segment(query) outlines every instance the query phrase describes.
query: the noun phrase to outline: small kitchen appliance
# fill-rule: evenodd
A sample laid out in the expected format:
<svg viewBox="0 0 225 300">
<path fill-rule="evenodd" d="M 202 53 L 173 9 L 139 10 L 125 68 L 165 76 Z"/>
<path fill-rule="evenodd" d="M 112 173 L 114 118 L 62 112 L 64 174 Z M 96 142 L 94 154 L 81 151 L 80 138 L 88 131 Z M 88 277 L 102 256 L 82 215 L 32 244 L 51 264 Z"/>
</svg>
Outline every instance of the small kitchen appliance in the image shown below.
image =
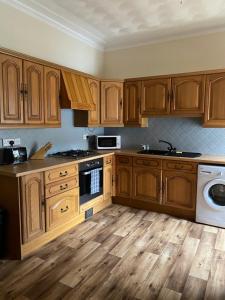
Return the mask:
<svg viewBox="0 0 225 300">
<path fill-rule="evenodd" d="M 15 164 L 23 163 L 23 162 L 27 161 L 27 151 L 26 147 L 2 147 L 4 148 L 0 148 L 0 165 Z"/>
<path fill-rule="evenodd" d="M 121 136 L 117 135 L 118 136 L 96 136 L 96 148 L 100 150 L 115 149 L 120 149 L 121 147 Z"/>
</svg>

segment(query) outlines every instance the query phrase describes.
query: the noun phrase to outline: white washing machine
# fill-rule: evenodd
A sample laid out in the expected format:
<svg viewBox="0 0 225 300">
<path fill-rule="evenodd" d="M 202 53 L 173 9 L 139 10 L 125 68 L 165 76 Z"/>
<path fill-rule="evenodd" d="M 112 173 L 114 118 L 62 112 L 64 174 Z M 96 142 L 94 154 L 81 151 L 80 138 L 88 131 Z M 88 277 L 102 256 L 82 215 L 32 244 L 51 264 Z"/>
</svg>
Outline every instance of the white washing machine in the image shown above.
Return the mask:
<svg viewBox="0 0 225 300">
<path fill-rule="evenodd" d="M 197 198 L 196 211 L 196 220 L 197 222 L 206 224 L 213 225 L 225 228 L 225 167 L 220 166 L 204 165 L 199 165 L 198 170 Z"/>
</svg>

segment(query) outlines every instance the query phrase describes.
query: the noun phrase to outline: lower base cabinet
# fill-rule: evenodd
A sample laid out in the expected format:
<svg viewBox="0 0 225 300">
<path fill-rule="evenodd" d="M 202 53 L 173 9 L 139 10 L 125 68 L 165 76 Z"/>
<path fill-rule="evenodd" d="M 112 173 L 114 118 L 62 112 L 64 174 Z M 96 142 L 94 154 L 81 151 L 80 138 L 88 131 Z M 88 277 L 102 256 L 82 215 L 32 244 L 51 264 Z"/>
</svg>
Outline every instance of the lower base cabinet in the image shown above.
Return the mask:
<svg viewBox="0 0 225 300">
<path fill-rule="evenodd" d="M 132 196 L 132 167 L 124 165 L 117 165 L 116 168 L 116 195 L 120 197 L 129 198 Z"/>
<path fill-rule="evenodd" d="M 29 175 L 23 176 L 21 180 L 21 212 L 22 234 L 22 239 L 23 243 L 29 242 L 43 234 L 45 231 L 45 211 L 44 190 L 43 177 L 43 173 L 34 173 Z"/>
<path fill-rule="evenodd" d="M 196 188 L 197 182 L 197 178 L 196 174 L 186 173 L 188 172 L 163 171 L 163 204 L 173 207 L 191 210 L 195 211 Z"/>
<path fill-rule="evenodd" d="M 132 157 L 118 156 L 117 161 L 120 160 L 122 164 L 117 166 L 116 172 L 117 176 L 117 184 L 116 197 L 113 198 L 113 202 L 135 207 L 136 208 L 145 209 L 175 215 L 178 217 L 183 217 L 193 219 L 195 215 L 195 211 L 197 184 L 197 165 L 196 163 L 179 160 L 164 160 L 133 157 L 133 164 L 132 161 Z"/>
<path fill-rule="evenodd" d="M 47 199 L 46 200 L 46 230 L 48 231 L 66 223 L 79 214 L 79 188 L 76 188 L 71 190 L 52 197 Z"/>
<path fill-rule="evenodd" d="M 133 170 L 133 196 L 132 198 L 136 200 L 141 200 L 146 202 L 161 203 L 161 189 L 162 171 L 159 169 L 155 169 L 144 167 L 134 167 Z"/>
</svg>

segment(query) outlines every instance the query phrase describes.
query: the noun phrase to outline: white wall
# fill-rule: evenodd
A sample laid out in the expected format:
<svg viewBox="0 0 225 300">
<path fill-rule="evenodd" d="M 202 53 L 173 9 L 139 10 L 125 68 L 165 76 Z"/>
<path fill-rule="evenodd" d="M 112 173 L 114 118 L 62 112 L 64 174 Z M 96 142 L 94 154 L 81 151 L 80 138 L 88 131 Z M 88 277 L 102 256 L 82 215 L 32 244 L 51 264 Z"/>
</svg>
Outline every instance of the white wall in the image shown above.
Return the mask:
<svg viewBox="0 0 225 300">
<path fill-rule="evenodd" d="M 165 74 L 196 71 L 211 69 L 225 68 L 225 32 L 218 33 L 197 37 L 188 38 L 167 42 L 121 50 L 105 52 L 104 69 L 104 77 L 113 78 L 125 78 L 143 76 Z"/>
<path fill-rule="evenodd" d="M 47 24 L 5 4 L 0 3 L 0 46 L 14 50 L 39 58 L 70 67 L 90 74 L 99 76 L 102 72 L 103 62 L 103 52 L 93 48 Z"/>
</svg>

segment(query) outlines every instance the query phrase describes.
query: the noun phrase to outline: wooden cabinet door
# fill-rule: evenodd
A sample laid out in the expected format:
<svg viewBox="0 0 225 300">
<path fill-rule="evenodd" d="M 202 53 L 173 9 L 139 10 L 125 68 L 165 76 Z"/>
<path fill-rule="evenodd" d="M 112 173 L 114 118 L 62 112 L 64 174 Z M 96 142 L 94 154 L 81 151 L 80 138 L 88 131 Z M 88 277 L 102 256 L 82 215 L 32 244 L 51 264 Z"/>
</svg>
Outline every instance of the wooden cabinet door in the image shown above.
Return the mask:
<svg viewBox="0 0 225 300">
<path fill-rule="evenodd" d="M 103 82 L 105 81 L 101 82 L 101 124 L 106 126 L 121 125 L 122 127 L 123 120 L 122 122 L 123 110 L 123 83 L 119 82 Z"/>
<path fill-rule="evenodd" d="M 25 104 L 24 102 L 25 108 L 25 123 L 28 124 L 35 125 L 44 124 L 44 107 L 43 84 L 44 86 L 43 73 L 44 73 L 43 66 L 29 61 L 24 61 L 24 79 L 25 93 L 24 98 Z"/>
<path fill-rule="evenodd" d="M 126 82 L 124 86 L 124 104 L 123 108 L 124 116 L 124 125 L 134 125 L 138 126 L 140 123 L 140 104 L 141 98 L 141 81 L 136 81 L 138 82 L 133 81 L 135 82 Z"/>
<path fill-rule="evenodd" d="M 22 212 L 21 210 L 22 222 L 22 233 L 23 243 L 28 242 L 42 235 L 45 231 L 45 213 L 44 192 L 44 188 L 43 173 L 34 173 L 34 174 L 23 176 L 21 182 L 21 206 Z"/>
<path fill-rule="evenodd" d="M 163 204 L 177 208 L 181 208 L 186 210 L 190 210 L 195 211 L 196 196 L 196 192 L 197 178 L 196 174 L 187 173 L 183 172 L 169 171 L 163 171 Z"/>
<path fill-rule="evenodd" d="M 113 170 L 112 165 L 106 165 L 108 166 L 104 166 L 104 171 L 103 186 L 104 200 L 107 200 L 111 198 L 112 196 L 112 186 L 113 180 L 112 182 L 113 176 Z"/>
<path fill-rule="evenodd" d="M 133 170 L 133 199 L 139 200 L 147 202 L 161 203 L 161 189 L 162 175 L 162 171 L 159 169 L 155 169 L 139 167 L 134 167 Z"/>
<path fill-rule="evenodd" d="M 204 125 L 207 127 L 225 127 L 225 73 L 221 73 L 217 74 L 211 74 L 206 76 L 206 89 L 205 106 L 205 110 Z"/>
<path fill-rule="evenodd" d="M 48 231 L 66 223 L 75 217 L 79 214 L 79 188 L 76 188 L 58 195 L 52 197 L 46 200 L 46 227 L 47 231 Z"/>
<path fill-rule="evenodd" d="M 45 113 L 45 124 L 52 125 L 60 125 L 61 123 L 61 113 L 59 101 L 60 81 L 60 71 L 56 69 L 49 67 L 44 67 L 44 91 Z"/>
<path fill-rule="evenodd" d="M 100 124 L 100 83 L 98 80 L 90 79 L 88 81 L 89 83 L 93 99 L 95 106 L 95 110 L 89 111 L 88 112 L 88 125 L 93 126 L 99 126 Z"/>
<path fill-rule="evenodd" d="M 171 79 L 165 78 L 160 78 L 158 79 L 153 79 L 142 81 L 142 83 L 141 114 L 142 116 L 157 115 L 165 115 L 169 114 L 170 110 L 170 93 Z"/>
<path fill-rule="evenodd" d="M 120 165 L 117 165 L 116 168 L 116 196 L 128 198 L 132 197 L 132 167 Z"/>
<path fill-rule="evenodd" d="M 205 80 L 205 75 L 193 75 L 195 76 L 176 77 L 172 79 L 171 103 L 171 113 L 177 115 L 201 115 L 204 110 L 204 106 Z"/>
<path fill-rule="evenodd" d="M 1 121 L 0 123 L 5 124 L 21 124 L 24 122 L 23 101 L 23 97 L 22 74 L 22 60 L 8 55 L 0 54 L 0 103 Z"/>
</svg>

